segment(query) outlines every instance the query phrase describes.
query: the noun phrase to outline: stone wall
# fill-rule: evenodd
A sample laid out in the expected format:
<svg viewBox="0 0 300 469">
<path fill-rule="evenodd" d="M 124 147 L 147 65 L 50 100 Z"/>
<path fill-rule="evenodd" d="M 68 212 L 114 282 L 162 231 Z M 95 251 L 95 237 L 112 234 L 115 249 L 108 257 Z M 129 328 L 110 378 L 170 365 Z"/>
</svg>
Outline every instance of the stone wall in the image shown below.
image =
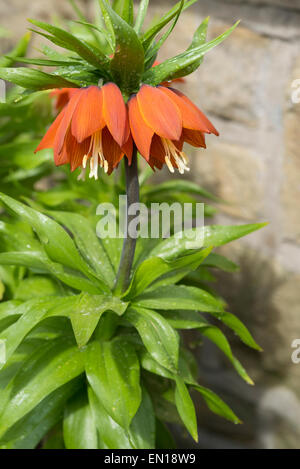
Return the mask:
<svg viewBox="0 0 300 469">
<path fill-rule="evenodd" d="M 227 201 L 214 221 L 225 224 L 269 221 L 268 227 L 240 242 L 236 242 L 225 249 L 226 254 L 241 263 L 241 272 L 237 275 L 220 275 L 218 288 L 227 300 L 231 311 L 243 319 L 264 349 L 262 354 L 251 353 L 236 343 L 235 350 L 256 381 L 256 388 L 249 388 L 239 381 L 212 345 L 206 343 L 199 355 L 202 376 L 206 376 L 207 382 L 233 405 L 245 423 L 241 429 L 225 424 L 203 413 L 200 443 L 202 447 L 239 447 L 300 448 L 300 366 L 291 362 L 291 342 L 300 336 L 300 246 L 299 241 L 300 219 L 299 212 L 300 190 L 300 104 L 292 103 L 293 81 L 300 78 L 300 1 L 260 0 L 202 0 L 189 11 L 185 12 L 177 27 L 177 34 L 169 39 L 161 58 L 170 57 L 189 44 L 192 30 L 207 16 L 211 16 L 209 34 L 210 38 L 218 35 L 235 21 L 241 18 L 241 25 L 223 44 L 206 55 L 205 61 L 199 71 L 187 79 L 183 89 L 207 113 L 220 132 L 220 138 L 209 137 L 207 151 L 193 151 L 191 177 Z M 161 2 L 151 1 L 153 11 L 161 11 Z"/>
<path fill-rule="evenodd" d="M 239 27 L 226 42 L 208 54 L 200 70 L 188 78 L 182 88 L 210 117 L 220 132 L 220 137 L 209 136 L 207 151 L 191 151 L 192 177 L 225 200 L 215 221 L 219 223 L 234 224 L 268 220 L 269 227 L 226 248 L 226 254 L 241 263 L 241 274 L 218 276 L 218 287 L 227 300 L 231 310 L 244 320 L 264 349 L 262 354 L 253 353 L 236 344 L 234 350 L 249 369 L 257 384 L 256 388 L 249 388 L 238 379 L 214 347 L 206 343 L 199 353 L 202 378 L 232 404 L 246 424 L 237 428 L 207 414 L 199 403 L 201 417 L 200 447 L 231 447 L 300 448 L 300 367 L 291 363 L 291 342 L 300 336 L 300 222 L 299 211 L 300 189 L 300 104 L 292 103 L 292 82 L 300 77 L 300 0 L 201 0 L 183 15 L 174 33 L 168 40 L 160 57 L 161 60 L 179 52 L 189 45 L 193 31 L 207 15 L 211 16 L 209 38 L 216 36 L 238 19 L 242 20 Z M 48 20 L 54 16 L 72 17 L 67 0 L 11 0 L 7 3 L 2 0 L 0 6 L 0 25 L 10 27 L 16 37 L 25 32 L 27 16 Z M 159 15 L 175 2 L 151 0 L 151 13 Z M 81 1 L 90 15 L 92 9 L 92 1 Z M 2 41 L 1 48 L 7 49 L 11 40 Z"/>
</svg>

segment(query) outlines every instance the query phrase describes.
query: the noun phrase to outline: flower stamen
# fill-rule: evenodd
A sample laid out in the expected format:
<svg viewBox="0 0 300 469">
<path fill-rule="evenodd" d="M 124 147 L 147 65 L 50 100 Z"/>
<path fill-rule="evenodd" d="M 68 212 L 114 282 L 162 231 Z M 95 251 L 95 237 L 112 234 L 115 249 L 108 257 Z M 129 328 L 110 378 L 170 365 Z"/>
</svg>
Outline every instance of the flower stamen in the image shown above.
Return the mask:
<svg viewBox="0 0 300 469">
<path fill-rule="evenodd" d="M 99 166 L 104 169 L 105 173 L 107 173 L 109 169 L 109 165 L 107 160 L 105 158 L 103 153 L 102 136 L 102 130 L 94 134 L 91 138 L 90 146 L 88 152 L 84 157 L 82 161 L 82 167 L 84 171 L 87 167 L 88 162 L 90 168 L 89 179 L 95 178 L 97 181 L 99 176 L 98 174 Z M 78 178 L 82 179 L 82 173 Z"/>
<path fill-rule="evenodd" d="M 188 166 L 188 159 L 185 153 L 177 148 L 172 141 L 168 139 L 162 138 L 161 141 L 162 139 L 163 146 L 166 154 L 165 157 L 165 161 L 171 173 L 174 173 L 174 166 L 172 163 L 172 159 L 174 160 L 178 168 L 180 174 L 184 174 L 185 171 L 190 171 L 190 168 Z"/>
</svg>

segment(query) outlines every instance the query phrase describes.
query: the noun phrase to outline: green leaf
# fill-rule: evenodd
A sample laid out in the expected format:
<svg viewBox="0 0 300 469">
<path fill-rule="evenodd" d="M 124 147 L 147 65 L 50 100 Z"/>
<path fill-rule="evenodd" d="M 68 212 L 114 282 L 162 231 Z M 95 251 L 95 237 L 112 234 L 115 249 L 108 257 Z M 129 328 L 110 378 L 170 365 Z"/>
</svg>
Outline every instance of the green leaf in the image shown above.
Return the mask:
<svg viewBox="0 0 300 469">
<path fill-rule="evenodd" d="M 69 315 L 71 320 L 73 329 L 78 346 L 82 347 L 87 344 L 96 328 L 99 321 L 102 315 L 105 311 L 111 310 L 120 315 L 124 314 L 128 304 L 123 302 L 116 297 L 101 295 L 85 295 L 80 295 L 77 302 Z"/>
<path fill-rule="evenodd" d="M 184 0 L 181 0 L 179 8 L 173 22 L 169 28 L 162 36 L 158 41 L 156 44 L 154 44 L 149 48 L 147 61 L 145 66 L 152 65 L 152 64 L 158 52 L 162 46 L 168 38 L 174 29 L 177 23 L 183 8 L 184 4 Z"/>
<path fill-rule="evenodd" d="M 163 241 L 158 244 L 150 253 L 148 257 L 161 257 L 164 259 L 171 259 L 183 255 L 189 251 L 190 251 L 189 245 L 192 241 L 194 248 L 200 249 L 200 248 L 212 246 L 216 247 L 221 246 L 251 233 L 266 226 L 265 222 L 258 224 L 251 224 L 236 226 L 218 226 L 220 225 L 201 227 L 184 231 L 181 238 L 177 235 Z"/>
<path fill-rule="evenodd" d="M 180 366 L 179 375 L 184 381 L 187 385 L 191 386 L 197 390 L 201 394 L 204 399 L 210 410 L 218 415 L 223 417 L 235 423 L 240 423 L 239 419 L 222 399 L 214 393 L 208 389 L 196 383 L 188 371 L 188 374 L 185 369 L 187 365 L 184 362 L 183 357 L 180 357 Z M 143 368 L 152 373 L 156 374 L 165 378 L 173 380 L 177 383 L 178 376 L 169 371 L 165 368 L 152 359 L 148 354 L 144 353 L 141 356 L 141 363 Z"/>
<path fill-rule="evenodd" d="M 128 291 L 125 295 L 127 297 L 134 298 L 143 292 L 150 285 L 156 280 L 162 276 L 168 274 L 175 274 L 176 276 L 175 280 L 177 281 L 182 278 L 189 272 L 198 268 L 199 266 L 209 254 L 213 248 L 209 248 L 201 251 L 197 251 L 193 254 L 179 258 L 173 261 L 166 261 L 157 257 L 148 259 L 140 264 L 136 271 Z"/>
<path fill-rule="evenodd" d="M 221 301 L 215 298 L 210 294 L 204 290 L 194 287 L 190 287 L 183 285 L 174 285 L 170 286 L 166 286 L 158 288 L 152 291 L 146 292 L 135 299 L 134 305 L 143 308 L 150 308 L 164 310 L 176 310 L 180 309 L 195 310 L 214 313 L 214 312 L 223 313 L 223 305 Z"/>
<path fill-rule="evenodd" d="M 143 76 L 143 82 L 155 86 L 162 82 L 185 76 L 195 70 L 195 65 L 199 66 L 199 62 L 205 54 L 225 40 L 233 31 L 239 23 L 238 22 L 230 28 L 223 34 L 211 41 L 194 48 L 186 51 L 146 71 Z"/>
<path fill-rule="evenodd" d="M 176 449 L 176 444 L 174 440 L 173 436 L 167 426 L 161 421 L 157 419 L 156 420 L 156 449 Z"/>
<path fill-rule="evenodd" d="M 182 378 L 178 377 L 176 379 L 175 397 L 175 401 L 177 409 L 182 421 L 193 438 L 197 443 L 198 439 L 197 420 L 195 408 L 193 402 L 191 398 L 188 390 Z"/>
<path fill-rule="evenodd" d="M 50 259 L 54 261 L 80 271 L 84 274 L 89 277 L 93 276 L 90 270 L 79 254 L 73 241 L 67 233 L 58 223 L 41 213 L 9 197 L 4 194 L 0 193 L 0 200 L 14 212 L 20 216 L 25 221 L 36 231 L 45 250 Z M 104 290 L 108 290 L 103 284 L 98 281 L 99 285 Z"/>
<path fill-rule="evenodd" d="M 0 265 L 11 265 L 23 267 L 27 267 L 38 273 L 49 273 L 57 277 L 60 281 L 77 290 L 87 292 L 91 294 L 96 294 L 106 289 L 104 288 L 100 288 L 87 279 L 80 275 L 66 273 L 61 265 L 50 261 L 43 250 L 37 251 L 31 251 L 29 250 L 25 252 L 9 252 L 0 254 Z"/>
<path fill-rule="evenodd" d="M 155 417 L 154 410 L 151 399 L 145 388 L 142 388 L 142 401 L 137 413 L 133 419 L 130 428 L 130 440 L 136 449 L 155 449 Z"/>
<path fill-rule="evenodd" d="M 158 185 L 152 186 L 145 186 L 141 192 L 143 196 L 149 196 L 154 195 L 156 196 L 160 194 L 164 195 L 164 194 L 172 192 L 179 193 L 187 193 L 201 196 L 211 200 L 217 201 L 218 200 L 214 195 L 202 188 L 197 184 L 191 181 L 179 179 L 167 181 Z"/>
<path fill-rule="evenodd" d="M 16 423 L 4 436 L 0 442 L 0 449 L 35 449 L 38 444 L 43 438 L 58 422 L 61 419 L 66 402 L 78 388 L 79 380 L 74 380 L 71 382 L 66 384 L 55 391 L 47 397 L 23 418 Z"/>
<path fill-rule="evenodd" d="M 217 268 L 226 272 L 228 272 L 233 273 L 238 271 L 239 270 L 239 266 L 230 260 L 220 254 L 212 253 L 204 260 L 202 265 L 210 267 Z"/>
<path fill-rule="evenodd" d="M 179 337 L 177 333 L 168 323 L 163 317 L 156 312 L 149 309 L 142 308 L 138 305 L 134 305 L 125 313 L 124 318 L 128 320 L 137 330 L 147 350 L 154 359 L 168 369 L 176 372 L 178 364 L 179 342 Z"/>
<path fill-rule="evenodd" d="M 87 18 L 86 18 L 81 10 L 76 3 L 76 1 L 74 0 L 68 0 L 73 9 L 80 21 L 77 23 L 80 23 L 87 27 L 86 28 L 87 33 L 88 33 L 92 34 L 94 39 L 95 39 L 96 43 L 99 43 L 99 36 L 95 33 L 95 29 L 99 29 L 94 25 L 89 25 L 91 24 L 87 23 Z"/>
<path fill-rule="evenodd" d="M 2 300 L 5 292 L 5 286 L 1 280 L 0 281 L 0 301 Z"/>
<path fill-rule="evenodd" d="M 93 390 L 90 387 L 88 391 L 90 404 L 102 442 L 101 448 L 118 449 L 153 449 L 155 446 L 155 416 L 151 400 L 147 392 L 143 387 L 142 392 L 142 402 L 136 414 L 131 423 L 129 431 L 126 430 L 115 422 L 106 411 Z"/>
<path fill-rule="evenodd" d="M 207 405 L 210 410 L 214 413 L 236 424 L 242 423 L 229 407 L 220 397 L 210 390 L 202 386 L 198 385 L 193 385 L 193 388 L 197 390 L 201 394 Z"/>
<path fill-rule="evenodd" d="M 15 311 L 17 307 L 21 304 L 21 302 L 16 300 L 11 300 L 13 301 L 9 301 L 1 302 L 0 305 L 0 320 L 1 322 L 11 317 L 16 316 L 16 312 Z"/>
<path fill-rule="evenodd" d="M 105 409 L 93 389 L 89 387 L 88 392 L 90 405 L 92 410 L 99 434 L 100 438 L 100 449 L 134 449 L 132 443 L 130 442 L 129 435 L 128 431 L 123 428 L 114 421 L 109 414 Z"/>
<path fill-rule="evenodd" d="M 137 34 L 139 34 L 142 28 L 147 12 L 149 4 L 149 0 L 141 0 L 140 3 L 137 16 L 136 21 L 134 28 Z"/>
<path fill-rule="evenodd" d="M 144 51 L 141 43 L 134 29 L 129 25 L 112 9 L 108 3 L 103 0 L 99 0 L 101 8 L 104 14 L 109 17 L 115 37 L 115 43 L 116 47 L 114 56 L 111 61 L 110 68 L 114 80 L 124 92 L 131 93 L 137 90 L 141 79 L 144 68 Z"/>
<path fill-rule="evenodd" d="M 54 36 L 48 36 L 48 39 L 60 46 L 75 52 L 87 62 L 94 66 L 94 67 L 102 69 L 109 61 L 107 57 L 97 48 L 77 38 L 73 35 L 64 30 L 46 23 L 34 20 L 29 20 L 31 23 L 53 35 Z"/>
<path fill-rule="evenodd" d="M 31 69 L 22 67 L 16 68 L 0 68 L 0 78 L 7 81 L 11 82 L 21 87 L 36 90 L 41 90 L 55 88 L 65 88 L 63 87 L 72 88 L 77 87 L 77 84 L 61 77 L 45 73 L 38 70 Z"/>
<path fill-rule="evenodd" d="M 63 425 L 63 433 L 66 449 L 73 449 L 77 450 L 82 449 L 98 449 L 98 441 L 97 430 L 94 416 L 84 393 L 80 392 L 69 401 L 65 409 Z"/>
<path fill-rule="evenodd" d="M 4 392 L 9 392 L 9 398 L 0 417 L 0 436 L 4 435 L 8 429 L 32 410 L 45 398 L 57 389 L 69 382 L 84 372 L 84 352 L 73 346 L 72 342 L 65 338 L 63 338 L 46 344 L 33 355 L 23 364 L 22 368 Z"/>
<path fill-rule="evenodd" d="M 52 211 L 48 212 L 53 218 L 68 228 L 74 236 L 74 239 L 77 246 L 82 255 L 94 270 L 109 287 L 112 288 L 114 284 L 115 276 L 114 270 L 104 248 L 100 239 L 96 235 L 88 220 L 83 216 L 75 213 L 61 212 L 56 212 Z"/>
<path fill-rule="evenodd" d="M 32 299 L 32 293 L 33 291 L 36 297 L 42 297 L 59 296 L 62 294 L 63 290 L 59 284 L 50 277 L 44 276 L 39 276 L 38 275 L 23 279 L 21 283 L 17 287 L 14 294 L 14 298 L 18 300 L 26 301 Z"/>
<path fill-rule="evenodd" d="M 48 312 L 50 308 L 55 306 L 56 302 L 55 298 L 39 298 L 30 300 L 16 307 L 14 314 L 20 316 L 19 320 L 5 330 L 0 333 L 0 340 L 4 341 L 5 345 L 6 361 L 10 360 L 9 359 L 25 337 L 45 316 Z M 0 364 L 0 369 L 3 368 L 4 364 Z"/>
<path fill-rule="evenodd" d="M 248 346 L 258 351 L 262 351 L 262 349 L 255 341 L 250 333 L 246 327 L 233 313 L 224 312 L 220 315 L 218 314 L 214 314 L 215 317 L 224 323 L 227 327 L 231 328 L 240 339 Z"/>
<path fill-rule="evenodd" d="M 200 46 L 206 42 L 207 33 L 209 18 L 208 16 L 202 23 L 196 31 L 193 38 L 192 42 L 187 51 L 194 49 Z M 187 66 L 186 69 L 182 69 L 180 70 L 180 74 L 181 76 L 185 76 L 190 74 L 194 71 L 198 69 L 202 62 L 203 62 L 204 56 L 202 56 L 202 57 L 191 66 L 191 65 Z"/>
<path fill-rule="evenodd" d="M 101 295 L 94 295 L 82 294 L 68 297 L 44 297 L 31 299 L 20 305 L 17 303 L 10 303 L 7 311 L 5 306 L 4 314 L 0 312 L 0 320 L 9 316 L 15 315 L 20 317 L 18 321 L 0 333 L 0 339 L 4 341 L 6 345 L 6 359 L 8 360 L 30 331 L 38 324 L 47 317 L 52 316 L 65 316 L 70 318 L 78 345 L 81 347 L 86 344 L 92 335 L 104 311 L 111 310 L 120 316 L 126 311 L 127 304 L 114 297 Z"/>
<path fill-rule="evenodd" d="M 35 59 L 23 58 L 17 57 L 16 60 L 17 62 L 34 65 L 41 66 L 57 67 L 64 66 L 73 66 L 82 65 L 82 63 L 79 58 L 77 60 L 75 59 L 56 60 L 43 59 L 33 58 Z"/>
<path fill-rule="evenodd" d="M 131 422 L 137 411 L 141 402 L 140 374 L 138 358 L 132 345 L 121 339 L 116 339 L 109 342 L 94 342 L 90 344 L 87 350 L 86 369 L 87 376 L 89 383 L 108 414 L 116 422 L 125 429 L 128 430 Z"/>
<path fill-rule="evenodd" d="M 143 36 L 143 46 L 146 51 L 158 33 L 177 15 L 179 10 L 185 10 L 194 4 L 198 0 L 191 0 L 185 2 L 185 3 L 182 9 L 181 1 L 176 4 L 169 12 L 162 16 L 162 18 L 153 25 L 151 27 Z"/>
<path fill-rule="evenodd" d="M 133 24 L 133 15 L 134 11 L 133 10 L 134 6 L 133 4 L 133 0 L 113 0 L 113 2 L 112 6 L 116 13 L 125 21 L 130 25 L 132 26 Z"/>
<path fill-rule="evenodd" d="M 212 325 L 202 318 L 198 313 L 190 311 L 184 311 L 179 311 L 164 312 L 163 315 L 168 321 L 173 328 L 188 330 L 198 329 L 202 335 L 206 337 L 214 343 L 226 356 L 230 361 L 240 376 L 249 384 L 253 385 L 253 382 L 239 361 L 234 357 L 229 343 L 226 337 L 218 327 Z"/>
<path fill-rule="evenodd" d="M 19 58 L 24 56 L 26 54 L 31 37 L 31 33 L 27 32 L 21 39 L 13 50 L 8 53 L 5 57 L 0 57 L 0 67 L 10 67 L 15 63 L 13 62 L 19 61 Z"/>
</svg>

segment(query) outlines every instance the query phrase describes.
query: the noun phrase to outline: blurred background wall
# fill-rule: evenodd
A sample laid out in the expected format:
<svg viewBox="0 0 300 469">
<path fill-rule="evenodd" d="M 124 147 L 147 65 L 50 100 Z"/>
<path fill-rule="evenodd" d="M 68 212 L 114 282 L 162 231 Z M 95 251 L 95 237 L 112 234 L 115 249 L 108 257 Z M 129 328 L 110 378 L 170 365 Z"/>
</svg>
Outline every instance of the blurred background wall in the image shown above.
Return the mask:
<svg viewBox="0 0 300 469">
<path fill-rule="evenodd" d="M 233 341 L 235 352 L 245 365 L 257 384 L 254 388 L 243 384 L 212 345 L 205 343 L 198 350 L 201 380 L 223 396 L 232 406 L 244 422 L 243 427 L 227 424 L 207 413 L 199 401 L 200 435 L 200 448 L 300 448 L 300 366 L 292 363 L 292 341 L 300 337 L 300 218 L 299 213 L 300 191 L 300 103 L 292 102 L 293 82 L 300 78 L 300 0 L 201 0 L 184 14 L 164 48 L 160 60 L 176 54 L 189 45 L 194 30 L 207 15 L 211 17 L 209 37 L 217 36 L 238 19 L 242 20 L 241 25 L 226 42 L 208 54 L 200 70 L 188 78 L 182 88 L 209 116 L 220 132 L 220 138 L 208 137 L 208 150 L 199 152 L 189 149 L 192 170 L 189 176 L 228 202 L 220 206 L 214 222 L 228 224 L 269 221 L 269 227 L 249 237 L 244 242 L 236 242 L 226 248 L 226 254 L 242 266 L 238 274 L 219 275 L 216 287 L 228 302 L 230 310 L 238 315 L 248 326 L 264 350 L 262 354 L 250 352 Z M 9 0 L 0 0 L 0 26 L 12 30 L 12 36 L 1 40 L 0 50 L 6 51 L 25 30 L 27 17 L 49 20 L 58 17 L 72 18 L 73 14 L 67 0 Z M 153 15 L 159 16 L 177 2 L 165 0 L 150 0 L 150 10 Z M 88 15 L 92 15 L 94 6 L 93 0 L 80 1 Z M 178 434 L 183 446 L 192 445 L 191 441 L 185 442 L 185 434 Z"/>
</svg>

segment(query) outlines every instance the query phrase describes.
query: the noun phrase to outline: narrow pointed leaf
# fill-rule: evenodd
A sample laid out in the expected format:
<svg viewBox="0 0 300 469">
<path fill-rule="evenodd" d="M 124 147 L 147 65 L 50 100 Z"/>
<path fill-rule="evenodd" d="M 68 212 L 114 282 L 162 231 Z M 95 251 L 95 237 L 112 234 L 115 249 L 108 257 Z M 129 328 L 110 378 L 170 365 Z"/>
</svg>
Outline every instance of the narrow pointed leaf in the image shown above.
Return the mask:
<svg viewBox="0 0 300 469">
<path fill-rule="evenodd" d="M 44 436 L 59 422 L 63 414 L 63 410 L 67 400 L 75 393 L 79 386 L 78 380 L 73 380 L 58 389 L 48 396 L 29 413 L 22 419 L 17 422 L 4 436 L 0 441 L 0 449 L 35 449 Z"/>
<path fill-rule="evenodd" d="M 190 311 L 171 311 L 162 313 L 163 315 L 175 329 L 194 330 L 194 329 L 199 330 L 201 334 L 213 342 L 225 355 L 230 361 L 238 373 L 248 384 L 253 385 L 253 382 L 240 362 L 234 357 L 228 340 L 219 328 L 210 324 L 197 313 Z"/>
<path fill-rule="evenodd" d="M 82 255 L 98 275 L 99 274 L 102 280 L 112 288 L 114 283 L 115 277 L 114 270 L 104 248 L 100 239 L 96 235 L 94 230 L 87 219 L 81 215 L 67 212 L 58 212 L 50 211 L 49 214 L 56 220 L 67 227 L 72 232 L 76 244 Z"/>
<path fill-rule="evenodd" d="M 126 297 L 134 298 L 140 294 L 157 279 L 164 275 L 174 273 L 176 274 L 176 282 L 189 272 L 198 268 L 199 266 L 209 254 L 212 248 L 208 248 L 201 251 L 198 251 L 193 254 L 179 258 L 173 261 L 166 261 L 158 257 L 145 260 L 142 264 L 140 264 L 135 274 L 129 290 L 126 294 Z"/>
<path fill-rule="evenodd" d="M 136 305 L 126 312 L 124 318 L 130 322 L 137 330 L 146 348 L 150 354 L 157 362 L 162 364 L 165 368 L 176 372 L 178 364 L 179 344 L 179 337 L 177 333 L 160 314 L 154 311 Z"/>
<path fill-rule="evenodd" d="M 61 77 L 54 75 L 48 74 L 44 72 L 37 70 L 21 67 L 16 68 L 0 68 L 0 78 L 13 83 L 24 88 L 35 90 L 40 90 L 56 88 L 64 88 L 77 87 L 76 83 Z"/>
<path fill-rule="evenodd" d="M 116 422 L 112 418 L 108 412 L 105 409 L 92 387 L 89 387 L 88 392 L 90 405 L 92 410 L 100 438 L 100 449 L 134 449 L 133 445 L 130 441 L 128 430 L 126 430 Z"/>
<path fill-rule="evenodd" d="M 79 39 L 73 35 L 62 29 L 43 22 L 38 21 L 34 20 L 29 20 L 31 23 L 53 35 L 54 43 L 56 38 L 62 46 L 77 53 L 81 57 L 89 63 L 97 68 L 101 68 L 108 63 L 108 58 L 99 49 L 94 47 Z M 50 36 L 50 40 L 52 39 Z"/>
<path fill-rule="evenodd" d="M 140 3 L 137 16 L 136 21 L 134 28 L 137 33 L 138 34 L 139 34 L 142 28 L 147 12 L 149 4 L 149 0 L 141 0 Z"/>
<path fill-rule="evenodd" d="M 94 342 L 90 344 L 87 350 L 86 371 L 89 383 L 108 414 L 114 420 L 125 429 L 129 429 L 130 424 L 140 405 L 141 401 L 140 374 L 138 358 L 132 345 L 120 339 L 117 339 L 109 342 Z"/>
<path fill-rule="evenodd" d="M 223 303 L 204 290 L 194 287 L 190 287 L 182 285 L 174 285 L 170 286 L 166 286 L 158 288 L 152 291 L 146 292 L 135 299 L 135 305 L 142 308 L 150 308 L 164 310 L 179 310 L 177 309 L 197 310 L 205 312 L 217 312 L 222 313 L 224 310 Z"/>
<path fill-rule="evenodd" d="M 23 366 L 8 388 L 9 394 L 9 399 L 3 411 L 0 416 L 0 438 L 13 425 L 22 418 L 40 403 L 45 398 L 54 391 L 78 376 L 84 371 L 84 354 L 67 339 L 63 338 L 46 344 L 43 348 L 38 350 Z"/>
<path fill-rule="evenodd" d="M 81 392 L 74 396 L 68 403 L 65 409 L 63 425 L 63 432 L 66 449 L 73 449 L 77 450 L 84 449 L 98 449 L 98 441 L 96 424 L 95 419 L 85 394 Z"/>
<path fill-rule="evenodd" d="M 130 25 L 132 26 L 133 22 L 133 8 L 134 10 L 133 0 L 113 0 L 113 2 L 112 6 L 116 13 L 125 21 Z"/>
<path fill-rule="evenodd" d="M 201 394 L 207 405 L 210 410 L 214 413 L 236 424 L 242 423 L 240 420 L 224 401 L 216 394 L 210 390 L 202 386 L 198 385 L 193 385 L 194 389 L 195 389 Z"/>
<path fill-rule="evenodd" d="M 159 256 L 165 259 L 172 259 L 190 251 L 189 245 L 192 239 L 193 247 L 198 249 L 211 246 L 218 247 L 245 236 L 266 226 L 265 222 L 258 224 L 251 224 L 236 226 L 211 226 L 201 227 L 183 232 L 181 238 L 178 236 L 174 237 L 174 236 L 161 242 L 150 252 L 149 257 Z"/>
<path fill-rule="evenodd" d="M 153 86 L 160 84 L 162 82 L 185 76 L 195 70 L 195 65 L 199 64 L 199 60 L 209 51 L 218 45 L 226 39 L 238 25 L 238 22 L 220 36 L 211 41 L 189 50 L 170 59 L 157 66 L 147 70 L 143 76 L 143 81 Z"/>
<path fill-rule="evenodd" d="M 144 34 L 143 39 L 143 46 L 146 51 L 158 33 L 176 16 L 181 8 L 181 0 L 168 12 L 158 21 Z M 198 1 L 196 0 L 189 0 L 191 1 L 186 1 L 182 9 L 184 11 Z"/>
<path fill-rule="evenodd" d="M 177 409 L 182 421 L 193 438 L 197 443 L 198 439 L 197 422 L 195 407 L 191 398 L 188 390 L 182 378 L 178 377 L 176 379 L 175 397 L 175 401 Z"/>
<path fill-rule="evenodd" d="M 154 186 L 146 186 L 141 190 L 142 194 L 149 197 L 153 195 L 157 196 L 159 194 L 165 194 L 175 192 L 193 194 L 215 201 L 219 200 L 215 196 L 201 187 L 197 184 L 191 181 L 179 179 L 177 180 L 170 180 Z M 148 173 L 151 175 L 154 173 Z"/>
<path fill-rule="evenodd" d="M 60 225 L 50 218 L 39 212 L 9 197 L 4 194 L 0 193 L 0 200 L 8 207 L 17 214 L 25 221 L 31 225 L 38 235 L 44 248 L 50 259 L 72 268 L 80 271 L 87 276 L 91 276 L 91 272 L 87 265 L 79 254 L 73 241 L 64 229 Z"/>
<path fill-rule="evenodd" d="M 162 36 L 158 41 L 149 48 L 148 55 L 147 63 L 146 68 L 148 64 L 152 64 L 160 49 L 165 42 L 168 38 L 174 29 L 177 23 L 183 8 L 184 4 L 184 0 L 181 0 L 180 5 L 176 14 L 173 22 L 169 28 Z"/>
<path fill-rule="evenodd" d="M 230 260 L 223 256 L 219 254 L 215 253 L 211 253 L 203 262 L 203 266 L 206 266 L 216 268 L 224 271 L 227 272 L 233 273 L 238 271 L 239 270 L 239 266 Z"/>
</svg>

